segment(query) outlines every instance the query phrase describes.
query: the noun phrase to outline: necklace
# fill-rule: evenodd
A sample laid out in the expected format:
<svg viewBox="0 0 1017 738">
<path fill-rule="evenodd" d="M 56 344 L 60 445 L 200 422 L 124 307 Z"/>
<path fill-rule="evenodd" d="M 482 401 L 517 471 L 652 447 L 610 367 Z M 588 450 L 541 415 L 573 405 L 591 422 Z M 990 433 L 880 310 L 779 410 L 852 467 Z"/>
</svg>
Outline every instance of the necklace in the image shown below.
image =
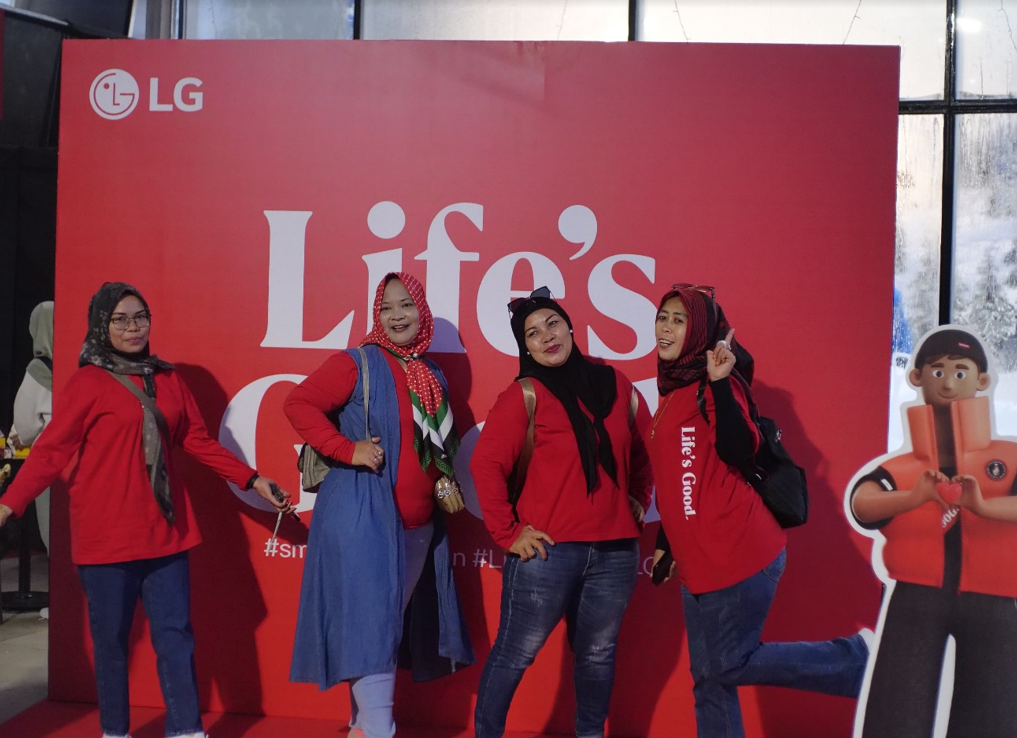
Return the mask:
<svg viewBox="0 0 1017 738">
<path fill-rule="evenodd" d="M 653 421 L 651 429 L 650 438 L 654 438 L 655 434 L 655 430 L 660 420 L 663 416 L 675 393 L 673 390 L 665 399 L 664 403 L 660 405 L 654 415 Z"/>
</svg>

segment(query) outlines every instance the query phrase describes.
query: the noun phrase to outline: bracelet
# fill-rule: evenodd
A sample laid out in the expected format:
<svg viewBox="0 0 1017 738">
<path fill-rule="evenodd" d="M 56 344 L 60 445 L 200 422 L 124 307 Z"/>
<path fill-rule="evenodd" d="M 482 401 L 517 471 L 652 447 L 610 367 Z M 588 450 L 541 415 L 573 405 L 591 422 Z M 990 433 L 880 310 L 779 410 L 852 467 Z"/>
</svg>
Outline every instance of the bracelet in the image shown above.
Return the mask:
<svg viewBox="0 0 1017 738">
<path fill-rule="evenodd" d="M 250 478 L 246 484 L 245 489 L 248 490 L 252 489 L 254 484 L 258 479 L 260 477 L 259 473 L 255 472 L 253 476 Z"/>
</svg>

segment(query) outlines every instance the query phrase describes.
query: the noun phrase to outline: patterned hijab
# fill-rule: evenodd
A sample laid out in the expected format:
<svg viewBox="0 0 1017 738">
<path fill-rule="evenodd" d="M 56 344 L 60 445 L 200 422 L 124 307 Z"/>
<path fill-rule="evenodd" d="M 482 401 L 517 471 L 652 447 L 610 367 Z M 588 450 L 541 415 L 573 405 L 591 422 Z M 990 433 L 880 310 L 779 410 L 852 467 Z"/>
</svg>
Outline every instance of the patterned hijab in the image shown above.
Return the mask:
<svg viewBox="0 0 1017 738">
<path fill-rule="evenodd" d="M 46 301 L 36 305 L 31 314 L 29 324 L 29 331 L 33 339 L 33 353 L 34 357 L 27 367 L 27 373 L 43 387 L 48 390 L 52 391 L 52 367 L 54 332 L 54 301 Z"/>
<path fill-rule="evenodd" d="M 115 375 L 133 375 L 143 377 L 144 393 L 154 400 L 156 395 L 154 375 L 158 370 L 172 370 L 173 365 L 150 354 L 148 346 L 138 354 L 127 354 L 114 349 L 110 337 L 110 323 L 113 311 L 126 296 L 135 296 L 149 312 L 148 304 L 135 288 L 125 283 L 117 282 L 106 282 L 91 298 L 88 315 L 88 330 L 79 358 L 79 366 L 95 365 Z M 163 442 L 155 415 L 142 403 L 143 417 L 143 443 L 146 465 L 155 498 L 162 514 L 169 524 L 173 524 L 175 517 L 170 489 Z M 117 378 L 126 385 L 129 380 Z M 167 437 L 165 444 L 171 443 Z"/>
<path fill-rule="evenodd" d="M 157 370 L 170 370 L 174 366 L 150 354 L 148 345 L 139 354 L 126 354 L 113 348 L 110 338 L 110 320 L 116 307 L 126 296 L 134 296 L 142 303 L 146 311 L 150 312 L 147 303 L 138 290 L 129 284 L 118 282 L 107 282 L 94 294 L 89 303 L 88 322 L 88 331 L 79 356 L 79 367 L 91 364 L 118 374 L 152 377 Z M 154 382 L 145 381 L 145 389 L 148 394 L 154 398 Z"/>
<path fill-rule="evenodd" d="M 454 473 L 452 461 L 460 445 L 460 439 L 456 432 L 451 408 L 440 383 L 424 357 L 433 337 L 434 321 L 421 283 L 409 273 L 391 272 L 378 285 L 373 307 L 373 328 L 360 345 L 374 344 L 390 352 L 404 363 L 414 418 L 414 444 L 422 469 L 426 470 L 431 462 L 442 473 L 451 477 Z M 393 279 L 399 280 L 406 289 L 418 310 L 418 330 L 412 341 L 399 347 L 389 339 L 381 324 L 381 307 L 386 286 Z"/>
<path fill-rule="evenodd" d="M 658 311 L 670 299 L 676 297 L 680 298 L 689 316 L 683 345 L 679 357 L 673 360 L 658 359 L 658 392 L 663 396 L 678 388 L 701 382 L 707 375 L 707 360 L 706 353 L 727 336 L 732 327 L 712 295 L 712 288 L 704 288 L 687 285 L 675 285 L 659 300 Z M 736 357 L 735 372 L 746 386 L 751 383 L 754 368 L 752 356 L 733 340 L 731 348 Z"/>
</svg>

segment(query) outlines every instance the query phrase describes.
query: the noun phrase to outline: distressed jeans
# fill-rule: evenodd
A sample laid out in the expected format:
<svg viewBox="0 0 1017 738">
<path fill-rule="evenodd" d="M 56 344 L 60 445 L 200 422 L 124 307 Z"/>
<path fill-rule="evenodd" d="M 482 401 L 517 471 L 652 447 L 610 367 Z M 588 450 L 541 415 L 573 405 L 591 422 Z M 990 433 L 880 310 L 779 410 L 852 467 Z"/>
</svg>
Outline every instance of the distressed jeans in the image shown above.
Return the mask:
<svg viewBox="0 0 1017 738">
<path fill-rule="evenodd" d="M 78 566 L 79 577 L 87 597 L 89 622 L 94 647 L 95 669 L 101 727 L 105 734 L 125 737 L 129 732 L 128 642 L 137 601 L 140 597 L 150 623 L 151 639 L 157 658 L 157 670 L 166 707 L 165 733 L 167 737 L 203 733 L 194 660 L 194 639 L 190 619 L 190 581 L 187 552 L 183 552 L 169 556 L 109 564 Z"/>
<path fill-rule="evenodd" d="M 783 550 L 766 568 L 742 581 L 720 590 L 694 595 L 683 586 L 682 591 L 695 703 L 698 738 L 743 738 L 744 732 L 737 690 L 738 685 L 760 685 L 788 687 L 838 696 L 858 697 L 868 656 L 868 648 L 861 635 L 820 642 L 760 643 L 760 637 L 779 580 L 785 568 L 786 554 Z"/>
<path fill-rule="evenodd" d="M 617 637 L 625 610 L 637 579 L 638 543 L 634 538 L 613 541 L 582 543 L 569 542 L 547 547 L 547 561 L 538 556 L 523 563 L 517 556 L 509 555 L 504 566 L 499 631 L 481 676 L 475 713 L 476 738 L 499 738 L 503 735 L 509 706 L 524 673 L 563 616 L 566 620 L 569 643 L 574 654 L 574 683 L 577 706 L 574 729 L 578 738 L 602 738 L 613 685 Z"/>
</svg>

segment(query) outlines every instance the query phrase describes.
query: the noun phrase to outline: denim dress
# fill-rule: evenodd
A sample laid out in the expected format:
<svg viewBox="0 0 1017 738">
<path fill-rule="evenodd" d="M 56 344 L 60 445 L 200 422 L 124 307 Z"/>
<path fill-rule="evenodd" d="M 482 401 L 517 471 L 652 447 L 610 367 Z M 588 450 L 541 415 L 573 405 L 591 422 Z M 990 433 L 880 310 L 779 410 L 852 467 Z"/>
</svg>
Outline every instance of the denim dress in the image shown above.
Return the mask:
<svg viewBox="0 0 1017 738">
<path fill-rule="evenodd" d="M 439 677 L 475 660 L 453 578 L 447 531 L 441 511 L 434 509 L 435 531 L 424 572 L 402 617 L 404 566 L 403 526 L 393 497 L 400 446 L 399 410 L 394 379 L 382 349 L 370 344 L 364 347 L 369 371 L 370 435 L 382 437 L 386 460 L 379 473 L 337 462 L 320 486 L 312 517 L 306 553 L 290 681 L 317 683 L 322 691 L 349 679 L 386 672 L 398 665 L 411 668 L 416 682 Z M 338 424 L 346 438 L 362 439 L 366 436 L 360 351 L 348 352 L 358 366 L 358 379 L 352 396 L 339 413 Z M 436 364 L 428 363 L 445 389 L 447 384 Z"/>
</svg>

